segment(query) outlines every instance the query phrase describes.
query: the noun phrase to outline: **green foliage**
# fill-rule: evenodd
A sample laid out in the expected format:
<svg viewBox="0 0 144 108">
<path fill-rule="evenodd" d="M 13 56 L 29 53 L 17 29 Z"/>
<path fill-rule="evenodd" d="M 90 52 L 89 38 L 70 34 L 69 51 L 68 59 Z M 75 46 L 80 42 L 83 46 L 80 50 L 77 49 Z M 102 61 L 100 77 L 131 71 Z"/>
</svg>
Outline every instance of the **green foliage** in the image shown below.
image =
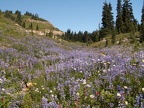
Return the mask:
<svg viewBox="0 0 144 108">
<path fill-rule="evenodd" d="M 133 22 L 135 18 L 134 18 L 132 6 L 132 3 L 130 3 L 130 0 L 124 0 L 124 3 L 122 8 L 122 12 L 123 24 L 123 28 L 122 32 L 127 33 L 128 32 L 132 32 L 130 31 L 134 30 L 133 24 L 135 23 Z"/>
<path fill-rule="evenodd" d="M 105 47 L 107 47 L 109 43 L 108 39 L 106 39 L 105 43 Z"/>
<path fill-rule="evenodd" d="M 30 28 L 32 31 L 33 27 L 33 23 L 31 22 L 29 26 L 29 30 Z"/>
<path fill-rule="evenodd" d="M 140 42 L 143 42 L 144 40 L 144 5 L 142 9 L 141 24 L 141 27 L 140 36 L 141 34 L 140 38 Z"/>
<path fill-rule="evenodd" d="M 45 35 L 52 38 L 53 36 L 53 32 L 51 30 L 50 32 Z"/>
<path fill-rule="evenodd" d="M 23 22 L 22 27 L 25 28 L 26 28 L 26 26 L 25 22 Z"/>
<path fill-rule="evenodd" d="M 111 39 L 112 37 L 112 44 L 115 44 L 116 42 L 116 37 L 115 33 L 113 33 Z"/>
<path fill-rule="evenodd" d="M 24 52 L 22 51 L 27 52 L 28 51 L 25 45 L 19 44 L 13 44 L 12 47 L 16 49 L 17 51 L 21 51 Z"/>
<path fill-rule="evenodd" d="M 135 42 L 136 44 L 137 40 L 134 32 L 135 31 L 131 32 L 130 37 L 130 43 L 134 44 Z"/>
<path fill-rule="evenodd" d="M 102 28 L 104 33 L 102 34 L 106 35 L 111 34 L 114 28 L 114 22 L 112 10 L 112 7 L 110 3 L 109 4 L 105 2 L 103 7 L 102 16 Z"/>
<path fill-rule="evenodd" d="M 16 21 L 20 26 L 22 22 L 22 17 L 21 12 L 17 11 L 16 14 L 17 14 Z"/>
<path fill-rule="evenodd" d="M 37 30 L 39 30 L 39 26 L 37 24 L 36 29 Z"/>
<path fill-rule="evenodd" d="M 6 10 L 4 16 L 6 18 L 8 18 L 12 20 L 15 20 L 15 17 L 12 15 L 12 11 Z"/>
<path fill-rule="evenodd" d="M 118 33 L 121 33 L 122 31 L 123 22 L 122 19 L 122 7 L 121 0 L 117 0 L 117 10 L 116 23 L 116 29 Z"/>
<path fill-rule="evenodd" d="M 26 93 L 23 99 L 23 101 L 21 107 L 22 108 L 32 108 L 32 98 L 30 94 L 28 93 Z"/>
</svg>

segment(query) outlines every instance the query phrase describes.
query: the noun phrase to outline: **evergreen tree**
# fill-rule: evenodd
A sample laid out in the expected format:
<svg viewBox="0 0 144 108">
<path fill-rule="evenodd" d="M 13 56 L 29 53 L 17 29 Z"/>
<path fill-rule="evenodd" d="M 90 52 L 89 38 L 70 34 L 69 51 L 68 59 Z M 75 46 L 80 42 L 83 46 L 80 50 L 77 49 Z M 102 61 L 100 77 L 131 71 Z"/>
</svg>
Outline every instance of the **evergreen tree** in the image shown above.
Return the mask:
<svg viewBox="0 0 144 108">
<path fill-rule="evenodd" d="M 82 42 L 83 32 L 81 31 L 79 31 L 77 35 L 77 41 Z"/>
<path fill-rule="evenodd" d="M 21 14 L 21 12 L 17 10 L 16 12 L 15 10 L 15 14 L 18 14 L 16 15 Z"/>
<path fill-rule="evenodd" d="M 4 17 L 8 18 L 12 20 L 15 20 L 15 18 L 12 14 L 12 11 L 6 10 L 4 16 Z"/>
<path fill-rule="evenodd" d="M 109 3 L 109 4 L 105 2 L 103 7 L 102 16 L 102 30 L 103 34 L 102 32 L 103 36 L 104 36 L 108 34 L 111 34 L 114 28 L 114 23 L 112 9 L 111 3 Z"/>
<path fill-rule="evenodd" d="M 5 13 L 4 17 L 9 18 L 10 18 L 12 13 L 11 12 L 11 11 L 6 10 Z"/>
<path fill-rule="evenodd" d="M 31 23 L 30 22 L 29 29 L 33 29 L 33 24 Z"/>
<path fill-rule="evenodd" d="M 22 27 L 25 28 L 26 26 L 25 27 L 25 22 L 23 22 Z"/>
<path fill-rule="evenodd" d="M 50 31 L 50 32 L 45 35 L 52 38 L 53 36 L 53 31 Z"/>
<path fill-rule="evenodd" d="M 109 42 L 108 43 L 108 39 L 106 39 L 105 43 L 105 47 L 107 47 Z"/>
<path fill-rule="evenodd" d="M 144 42 L 144 20 L 141 25 L 141 31 L 140 42 Z"/>
<path fill-rule="evenodd" d="M 134 30 L 134 25 L 133 27 L 134 21 L 133 23 L 134 19 L 133 11 L 132 7 L 132 3 L 130 3 L 130 0 L 124 0 L 124 3 L 122 8 L 122 12 L 123 24 L 123 31 L 124 33 L 128 32 L 132 32 L 130 31 Z"/>
<path fill-rule="evenodd" d="M 121 0 L 117 0 L 117 10 L 116 23 L 116 28 L 118 33 L 121 33 L 122 29 L 123 22 L 122 19 L 122 6 L 121 2 L 123 2 Z"/>
<path fill-rule="evenodd" d="M 31 13 L 27 11 L 25 11 L 27 12 L 23 15 L 32 16 L 32 13 Z"/>
<path fill-rule="evenodd" d="M 31 32 L 33 36 L 33 24 L 31 23 L 30 22 L 29 29 L 31 29 Z"/>
<path fill-rule="evenodd" d="M 70 41 L 69 40 L 71 35 L 71 30 L 69 28 L 65 34 L 66 40 Z"/>
<path fill-rule="evenodd" d="M 0 17 L 2 13 L 2 12 L 0 9 Z"/>
<path fill-rule="evenodd" d="M 144 40 L 144 3 L 142 9 L 141 24 L 141 29 L 140 33 L 141 33 L 140 41 L 143 42 Z"/>
<path fill-rule="evenodd" d="M 116 41 L 116 37 L 115 32 L 113 33 L 111 39 L 112 37 L 112 44 L 115 44 Z"/>
<path fill-rule="evenodd" d="M 17 11 L 16 14 L 17 12 L 16 22 L 21 25 L 22 21 L 22 19 L 21 12 Z"/>
<path fill-rule="evenodd" d="M 36 29 L 37 30 L 39 30 L 39 26 L 37 24 Z"/>
<path fill-rule="evenodd" d="M 83 42 L 88 43 L 88 32 L 86 31 L 85 30 L 83 38 Z"/>
<path fill-rule="evenodd" d="M 98 38 L 98 32 L 100 31 L 93 31 L 90 36 L 93 42 L 95 42 L 99 41 Z"/>
<path fill-rule="evenodd" d="M 142 11 L 141 22 L 142 24 L 144 21 L 144 2 L 143 4 Z"/>
</svg>

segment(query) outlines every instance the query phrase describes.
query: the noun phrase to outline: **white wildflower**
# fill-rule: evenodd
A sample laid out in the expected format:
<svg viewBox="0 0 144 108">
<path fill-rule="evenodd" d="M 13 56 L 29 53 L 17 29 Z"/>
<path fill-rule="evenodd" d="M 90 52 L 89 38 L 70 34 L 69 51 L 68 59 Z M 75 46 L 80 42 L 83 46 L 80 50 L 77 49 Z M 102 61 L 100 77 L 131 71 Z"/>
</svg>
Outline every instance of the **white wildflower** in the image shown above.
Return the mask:
<svg viewBox="0 0 144 108">
<path fill-rule="evenodd" d="M 116 65 L 113 65 L 114 68 Z"/>
<path fill-rule="evenodd" d="M 54 97 L 53 93 L 51 96 L 52 97 Z"/>
<path fill-rule="evenodd" d="M 90 95 L 90 98 L 94 98 L 95 96 L 94 95 Z"/>
<path fill-rule="evenodd" d="M 83 83 L 84 84 L 86 84 L 86 80 L 84 78 Z"/>
<path fill-rule="evenodd" d="M 36 87 L 35 92 L 39 92 L 39 89 L 37 88 Z"/>
<path fill-rule="evenodd" d="M 124 89 L 127 89 L 129 87 L 125 86 L 124 85 Z"/>
<path fill-rule="evenodd" d="M 2 84 L 2 79 L 0 79 L 0 84 Z"/>
<path fill-rule="evenodd" d="M 144 93 L 144 88 L 142 88 L 142 92 Z"/>
<path fill-rule="evenodd" d="M 76 71 L 76 68 L 74 68 L 74 71 Z"/>
<path fill-rule="evenodd" d="M 121 97 L 121 94 L 119 93 L 117 93 L 117 97 Z"/>
<path fill-rule="evenodd" d="M 2 89 L 3 93 L 5 90 L 3 87 Z"/>
<path fill-rule="evenodd" d="M 106 73 L 108 71 L 104 69 L 103 72 Z"/>
<path fill-rule="evenodd" d="M 125 101 L 125 105 L 128 105 L 128 103 L 129 102 Z"/>
<path fill-rule="evenodd" d="M 90 88 L 92 86 L 88 84 L 86 86 Z"/>
<path fill-rule="evenodd" d="M 76 95 L 79 96 L 79 93 L 77 91 Z"/>
</svg>

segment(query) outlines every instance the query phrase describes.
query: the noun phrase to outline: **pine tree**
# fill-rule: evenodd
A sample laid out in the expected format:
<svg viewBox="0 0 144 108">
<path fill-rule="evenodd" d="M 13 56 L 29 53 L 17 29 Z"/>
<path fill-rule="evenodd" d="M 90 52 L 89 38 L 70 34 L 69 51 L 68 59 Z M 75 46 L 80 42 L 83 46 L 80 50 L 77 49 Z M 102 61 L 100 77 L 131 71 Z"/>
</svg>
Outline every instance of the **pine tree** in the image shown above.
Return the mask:
<svg viewBox="0 0 144 108">
<path fill-rule="evenodd" d="M 25 22 L 23 22 L 22 27 L 25 28 L 26 26 L 25 27 Z"/>
<path fill-rule="evenodd" d="M 2 12 L 0 9 L 0 17 L 2 13 Z"/>
<path fill-rule="evenodd" d="M 142 14 L 141 19 L 141 23 L 143 23 L 144 21 L 144 1 L 143 1 Z"/>
<path fill-rule="evenodd" d="M 116 28 L 118 33 L 121 33 L 122 29 L 123 22 L 122 19 L 122 6 L 121 2 L 123 2 L 121 0 L 117 0 L 117 10 L 116 23 Z"/>
<path fill-rule="evenodd" d="M 85 31 L 84 34 L 83 39 L 84 37 L 83 42 L 88 43 L 88 31 Z"/>
<path fill-rule="evenodd" d="M 17 10 L 16 9 L 15 14 L 19 15 L 17 14 L 21 14 L 21 12 Z"/>
<path fill-rule="evenodd" d="M 33 26 L 32 22 L 29 26 L 29 29 L 31 29 L 31 32 L 33 36 Z"/>
<path fill-rule="evenodd" d="M 36 29 L 37 30 L 39 30 L 39 26 L 37 24 Z"/>
<path fill-rule="evenodd" d="M 105 2 L 103 7 L 102 16 L 102 28 L 101 35 L 102 33 L 102 38 L 108 34 L 111 34 L 114 28 L 114 23 L 112 9 L 111 3 L 109 3 L 109 4 Z"/>
<path fill-rule="evenodd" d="M 123 24 L 123 31 L 124 33 L 129 32 L 130 32 L 134 29 L 133 24 L 134 26 L 134 21 L 133 23 L 134 19 L 133 11 L 132 7 L 132 3 L 130 3 L 130 0 L 124 0 L 124 3 L 122 8 L 122 12 Z"/>
<path fill-rule="evenodd" d="M 4 17 L 9 18 L 10 18 L 12 13 L 11 12 L 11 11 L 6 10 L 5 13 Z"/>
<path fill-rule="evenodd" d="M 30 23 L 29 28 L 30 29 L 32 30 L 33 29 L 33 25 L 34 24 Z"/>
<path fill-rule="evenodd" d="M 140 41 L 143 42 L 144 40 L 144 1 L 143 3 L 142 11 L 141 22 L 141 29 L 140 33 L 141 33 Z"/>
<path fill-rule="evenodd" d="M 15 12 L 17 13 L 16 21 L 19 25 L 20 24 L 22 23 L 22 19 L 21 12 L 17 11 L 19 12 Z"/>
<path fill-rule="evenodd" d="M 66 38 L 66 40 L 70 41 L 69 40 L 71 35 L 71 30 L 69 28 L 65 34 Z"/>
<path fill-rule="evenodd" d="M 140 42 L 144 42 L 144 22 L 143 20 L 141 27 L 141 33 Z"/>
<path fill-rule="evenodd" d="M 116 37 L 115 32 L 113 33 L 111 39 L 112 37 L 112 44 L 115 44 L 116 41 Z"/>
</svg>

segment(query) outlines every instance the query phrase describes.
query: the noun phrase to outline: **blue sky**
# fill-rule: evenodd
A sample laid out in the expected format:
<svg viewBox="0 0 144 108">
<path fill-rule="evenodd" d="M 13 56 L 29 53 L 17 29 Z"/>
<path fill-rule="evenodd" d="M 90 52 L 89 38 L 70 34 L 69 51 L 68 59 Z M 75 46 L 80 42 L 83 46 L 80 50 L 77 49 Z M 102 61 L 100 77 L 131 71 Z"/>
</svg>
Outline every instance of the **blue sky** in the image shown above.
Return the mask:
<svg viewBox="0 0 144 108">
<path fill-rule="evenodd" d="M 87 31 L 91 32 L 99 28 L 98 27 L 99 23 L 101 23 L 101 19 L 103 3 L 105 0 L 0 0 L 0 9 L 3 11 L 8 10 L 12 10 L 14 13 L 17 9 L 18 10 L 22 12 L 22 14 L 28 11 L 32 13 L 36 13 L 41 17 L 49 21 L 56 27 L 63 31 L 65 31 L 68 29 L 70 29 L 74 31 L 83 31 L 87 30 Z M 133 8 L 133 12 L 136 19 L 140 22 L 141 18 L 141 12 L 143 1 L 144 0 L 131 0 Z M 109 2 L 112 4 L 114 16 L 116 15 L 116 8 L 117 0 L 107 0 L 105 1 Z"/>
</svg>

